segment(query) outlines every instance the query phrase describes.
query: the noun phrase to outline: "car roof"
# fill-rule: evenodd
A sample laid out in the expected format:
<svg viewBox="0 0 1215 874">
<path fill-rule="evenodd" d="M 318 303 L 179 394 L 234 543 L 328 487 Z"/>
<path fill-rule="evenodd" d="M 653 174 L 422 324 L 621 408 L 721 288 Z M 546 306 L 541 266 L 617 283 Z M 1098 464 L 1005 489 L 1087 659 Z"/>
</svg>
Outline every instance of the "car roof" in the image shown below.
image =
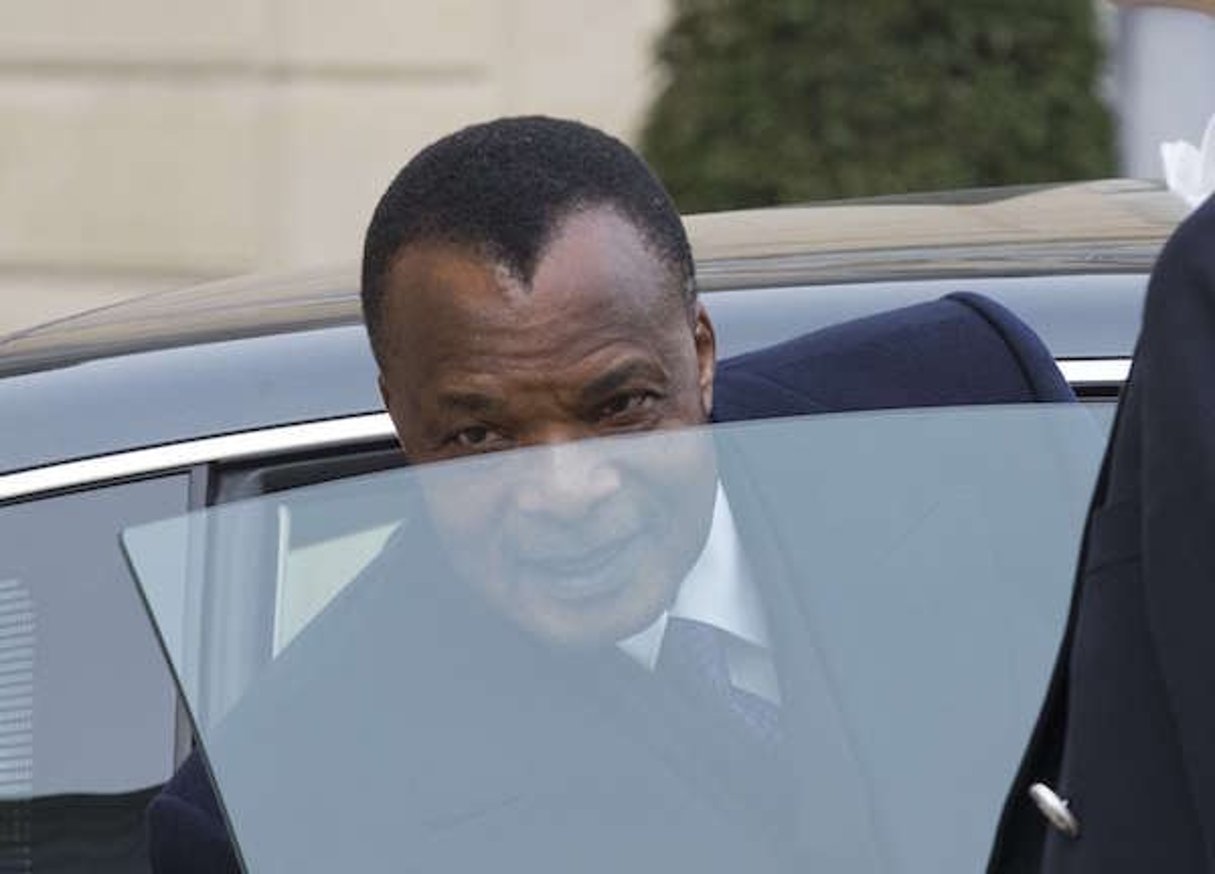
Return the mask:
<svg viewBox="0 0 1215 874">
<path fill-rule="evenodd" d="M 702 291 L 756 287 L 911 279 L 1106 272 L 1147 272 L 1163 242 L 1184 214 L 1180 201 L 1156 183 L 1136 180 L 1106 180 L 1062 185 L 984 189 L 693 215 L 686 219 Z M 62 319 L 0 339 L 0 376 L 77 362 L 101 356 L 361 322 L 357 265 L 352 262 L 327 267 L 235 278 L 152 294 Z"/>
<path fill-rule="evenodd" d="M 1028 321 L 1059 357 L 1129 356 L 1146 274 L 1184 207 L 1155 183 L 1115 180 L 1060 186 L 963 192 L 711 214 L 687 218 L 701 289 L 717 324 L 722 357 L 854 316 L 934 297 L 963 287 L 993 295 Z M 148 296 L 56 321 L 0 340 L 0 406 L 19 427 L 0 429 L 0 474 L 176 441 L 378 412 L 383 409 L 359 311 L 357 266 L 349 265 L 233 279 Z"/>
</svg>

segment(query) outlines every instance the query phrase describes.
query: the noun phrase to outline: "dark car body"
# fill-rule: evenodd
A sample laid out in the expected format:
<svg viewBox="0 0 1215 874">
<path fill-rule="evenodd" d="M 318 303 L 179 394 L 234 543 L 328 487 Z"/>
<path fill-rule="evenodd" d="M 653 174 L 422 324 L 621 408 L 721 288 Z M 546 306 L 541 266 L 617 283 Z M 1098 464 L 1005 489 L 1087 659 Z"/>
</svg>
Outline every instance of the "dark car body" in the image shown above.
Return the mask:
<svg viewBox="0 0 1215 874">
<path fill-rule="evenodd" d="M 353 266 L 228 281 L 151 296 L 42 326 L 0 341 L 0 585 L 0 643 L 19 655 L 0 689 L 0 792 L 11 851 L 40 871 L 134 871 L 143 866 L 141 807 L 189 749 L 190 730 L 117 544 L 124 527 L 241 497 L 394 464 L 393 433 L 376 388 L 376 373 L 361 323 L 356 270 Z M 1110 407 L 1130 365 L 1148 271 L 1182 211 L 1172 195 L 1149 183 L 1110 181 L 1069 186 L 832 204 L 700 216 L 688 219 L 703 299 L 714 319 L 722 359 L 859 316 L 964 290 L 982 292 L 1015 312 L 1041 336 L 1080 398 Z"/>
</svg>

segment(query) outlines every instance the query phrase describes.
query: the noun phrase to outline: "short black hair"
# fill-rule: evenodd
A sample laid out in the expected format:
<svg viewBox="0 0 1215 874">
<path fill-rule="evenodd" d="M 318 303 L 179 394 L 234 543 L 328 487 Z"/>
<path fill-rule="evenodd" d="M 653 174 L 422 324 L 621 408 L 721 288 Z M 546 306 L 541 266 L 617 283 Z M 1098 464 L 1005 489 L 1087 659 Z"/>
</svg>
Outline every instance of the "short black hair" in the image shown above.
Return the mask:
<svg viewBox="0 0 1215 874">
<path fill-rule="evenodd" d="M 579 122 L 536 116 L 504 118 L 471 126 L 443 138 L 421 151 L 399 172 L 380 199 L 366 232 L 361 283 L 363 312 L 374 353 L 382 357 L 382 304 L 386 276 L 396 255 L 407 245 L 423 242 L 443 242 L 469 246 L 510 271 L 519 281 L 530 283 L 540 257 L 559 223 L 576 211 L 603 206 L 612 207 L 635 225 L 656 254 L 669 266 L 689 309 L 696 298 L 694 266 L 685 228 L 668 193 L 644 161 L 620 140 Z"/>
</svg>

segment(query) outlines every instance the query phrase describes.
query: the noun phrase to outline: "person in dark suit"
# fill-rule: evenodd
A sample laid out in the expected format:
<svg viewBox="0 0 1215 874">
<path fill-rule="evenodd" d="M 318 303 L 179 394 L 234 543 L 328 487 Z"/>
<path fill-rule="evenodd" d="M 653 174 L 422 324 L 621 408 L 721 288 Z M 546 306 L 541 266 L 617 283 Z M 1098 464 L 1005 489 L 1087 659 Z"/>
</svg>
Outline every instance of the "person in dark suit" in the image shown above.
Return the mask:
<svg viewBox="0 0 1215 874">
<path fill-rule="evenodd" d="M 1037 338 L 1009 312 L 980 296 L 964 294 L 835 327 L 717 365 L 713 324 L 697 297 L 692 257 L 678 214 L 644 163 L 623 144 L 583 125 L 527 117 L 474 126 L 437 142 L 408 163 L 382 198 L 367 233 L 362 280 L 364 312 L 385 400 L 405 456 L 415 465 L 526 447 L 551 447 L 547 465 L 524 476 L 479 479 L 474 494 L 427 494 L 428 524 L 422 539 L 459 542 L 447 552 L 461 586 L 437 586 L 421 604 L 392 601 L 420 594 L 388 583 L 400 545 L 390 546 L 350 599 L 388 599 L 359 615 L 408 617 L 390 633 L 352 635 L 352 648 L 378 640 L 425 640 L 441 627 L 445 638 L 495 642 L 494 664 L 449 664 L 424 713 L 442 713 L 440 722 L 411 722 L 411 731 L 443 737 L 484 725 L 490 716 L 477 708 L 505 687 L 546 702 L 574 669 L 603 677 L 603 687 L 623 689 L 610 710 L 645 714 L 618 731 L 596 717 L 602 712 L 580 700 L 549 714 L 546 723 L 497 724 L 495 738 L 518 737 L 514 752 L 538 748 L 576 774 L 576 762 L 599 762 L 583 781 L 600 794 L 628 785 L 650 804 L 601 805 L 596 822 L 579 821 L 571 805 L 543 808 L 565 824 L 564 840 L 592 846 L 615 815 L 632 842 L 600 847 L 603 866 L 653 848 L 682 828 L 695 848 L 696 870 L 785 869 L 806 849 L 769 840 L 776 818 L 765 792 L 745 792 L 754 775 L 785 770 L 768 752 L 723 757 L 737 762 L 724 805 L 749 797 L 762 822 L 743 817 L 750 857 L 738 857 L 730 841 L 707 839 L 721 823 L 680 781 L 664 780 L 697 745 L 727 750 L 783 703 L 780 735 L 812 735 L 823 752 L 846 743 L 821 713 L 810 726 L 780 694 L 797 681 L 792 659 L 774 687 L 762 666 L 740 696 L 739 719 L 691 720 L 721 728 L 671 737 L 703 705 L 638 679 L 638 665 L 662 656 L 676 622 L 682 602 L 707 549 L 763 535 L 734 530 L 723 507 L 742 498 L 719 478 L 711 447 L 661 457 L 641 471 L 591 460 L 576 444 L 590 438 L 766 417 L 889 407 L 1072 400 L 1070 391 Z M 498 797 L 502 756 L 466 769 L 478 782 L 471 795 L 503 808 L 502 818 L 476 818 L 497 843 L 478 844 L 476 822 L 451 842 L 415 831 L 422 822 L 466 821 L 465 810 L 439 809 L 452 792 L 453 764 L 412 763 L 408 790 L 395 804 L 418 815 L 399 819 L 420 864 L 501 845 L 503 833 L 525 835 L 537 808 Z M 149 809 L 152 856 L 157 871 L 231 870 L 237 863 L 200 759 L 192 757 Z M 727 632 L 761 648 L 783 646 L 781 594 L 769 581 L 748 585 L 727 572 L 732 601 L 759 598 L 758 621 L 729 618 Z M 841 841 L 861 855 L 856 870 L 877 870 L 864 840 Z M 580 549 L 572 553 L 551 532 L 577 527 Z M 342 625 L 340 604 L 307 639 Z M 522 554 L 502 547 L 502 531 L 532 545 Z M 362 688 L 381 686 L 369 679 L 345 686 L 357 711 Z M 815 764 L 821 785 L 837 760 L 823 753 Z M 295 724 L 308 724 L 305 700 L 259 707 L 303 707 Z M 572 656 L 567 661 L 538 656 L 554 645 Z M 424 670 L 403 687 L 428 688 Z M 652 756 L 639 755 L 631 731 Z M 291 672 L 292 656 L 274 671 Z M 836 806 L 862 802 L 835 796 Z"/>
<path fill-rule="evenodd" d="M 1067 630 L 1042 713 L 1006 806 L 989 867 L 994 872 L 1198 872 L 1215 870 L 1215 637 L 1210 626 L 1215 604 L 1215 388 L 1215 200 L 1209 200 L 1178 228 L 1162 251 L 1149 283 L 1140 338 L 1089 514 Z"/>
</svg>

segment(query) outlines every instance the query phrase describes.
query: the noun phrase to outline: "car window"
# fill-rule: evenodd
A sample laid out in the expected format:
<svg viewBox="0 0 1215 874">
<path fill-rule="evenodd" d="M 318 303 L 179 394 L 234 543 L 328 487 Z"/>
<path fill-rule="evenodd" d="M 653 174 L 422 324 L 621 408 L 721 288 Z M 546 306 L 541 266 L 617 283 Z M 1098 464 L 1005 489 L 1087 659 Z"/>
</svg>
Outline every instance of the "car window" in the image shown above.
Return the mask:
<svg viewBox="0 0 1215 874">
<path fill-rule="evenodd" d="M 117 541 L 121 526 L 184 512 L 186 505 L 186 476 L 168 477 L 25 501 L 0 508 L 0 808 L 6 828 L 4 846 L 31 867 L 13 869 L 45 871 L 145 871 L 141 812 L 153 789 L 167 778 L 174 765 L 176 702 L 173 684 Z"/>
<path fill-rule="evenodd" d="M 1086 401 L 1084 405 L 1093 417 L 1101 433 L 1107 437 L 1112 433 L 1112 429 L 1117 409 L 1117 396 L 1111 396 Z"/>
<path fill-rule="evenodd" d="M 280 491 L 126 531 L 122 538 L 192 712 L 236 840 L 250 871 L 374 869 L 549 871 L 693 870 L 972 871 L 983 867 L 1000 806 L 1041 702 L 1069 601 L 1075 553 L 1105 434 L 1080 404 L 859 413 L 745 423 L 504 453 Z M 238 676 L 214 654 L 261 651 Z M 233 596 L 230 569 L 260 568 Z M 271 617 L 259 626 L 230 621 L 237 612 Z M 307 551 L 322 545 L 335 554 L 319 563 Z M 183 624 L 201 629 L 193 639 L 170 631 Z"/>
<path fill-rule="evenodd" d="M 346 498 L 340 498 L 338 486 L 325 491 L 323 500 L 314 505 L 297 494 L 291 501 L 265 507 L 261 518 L 266 543 L 273 541 L 277 579 L 273 609 L 272 651 L 277 654 L 344 586 L 353 581 L 384 545 L 400 519 L 402 505 L 387 501 L 370 501 L 363 486 L 355 484 Z M 375 446 L 362 451 L 347 451 L 335 456 L 305 460 L 288 460 L 220 471 L 219 503 L 273 493 L 401 466 L 403 462 L 396 449 Z M 1116 398 L 1106 397 L 1087 400 L 1083 407 L 1093 418 L 1099 434 L 1108 435 L 1116 408 Z M 345 519 L 345 526 L 336 525 L 335 518 Z"/>
<path fill-rule="evenodd" d="M 275 599 L 265 612 L 272 654 L 276 652 L 376 555 L 399 518 L 400 507 L 383 500 L 373 501 L 358 487 L 348 490 L 338 484 L 326 490 L 328 500 L 319 508 L 298 501 L 287 504 L 268 502 L 247 514 L 244 524 L 261 546 L 257 567 L 272 567 L 277 581 Z M 327 455 L 273 459 L 244 464 L 221 465 L 213 475 L 216 484 L 213 503 L 218 505 L 288 490 L 300 491 L 304 487 L 402 466 L 405 461 L 394 445 L 373 444 L 356 450 L 347 449 Z M 235 568 L 231 587 L 238 597 L 247 568 Z M 255 662 L 266 654 L 257 650 L 251 654 Z"/>
<path fill-rule="evenodd" d="M 356 578 L 383 548 L 389 537 L 402 521 L 404 507 L 389 494 L 373 496 L 357 483 L 346 496 L 339 495 L 337 487 L 326 489 L 323 502 L 289 501 L 277 504 L 275 520 L 278 535 L 272 652 L 276 655 L 344 588 Z"/>
<path fill-rule="evenodd" d="M 892 281 L 885 277 L 857 284 L 854 273 L 850 282 L 716 291 L 703 296 L 718 329 L 718 353 L 722 359 L 759 348 L 830 325 L 964 290 L 984 294 L 1004 305 L 1030 326 L 1056 358 L 1101 358 L 1131 354 L 1139 328 L 1142 299 L 1148 278 L 1142 273 L 1075 274 L 1066 272 L 1052 275 L 912 279 Z M 890 253 L 896 258 L 909 253 Z"/>
</svg>

